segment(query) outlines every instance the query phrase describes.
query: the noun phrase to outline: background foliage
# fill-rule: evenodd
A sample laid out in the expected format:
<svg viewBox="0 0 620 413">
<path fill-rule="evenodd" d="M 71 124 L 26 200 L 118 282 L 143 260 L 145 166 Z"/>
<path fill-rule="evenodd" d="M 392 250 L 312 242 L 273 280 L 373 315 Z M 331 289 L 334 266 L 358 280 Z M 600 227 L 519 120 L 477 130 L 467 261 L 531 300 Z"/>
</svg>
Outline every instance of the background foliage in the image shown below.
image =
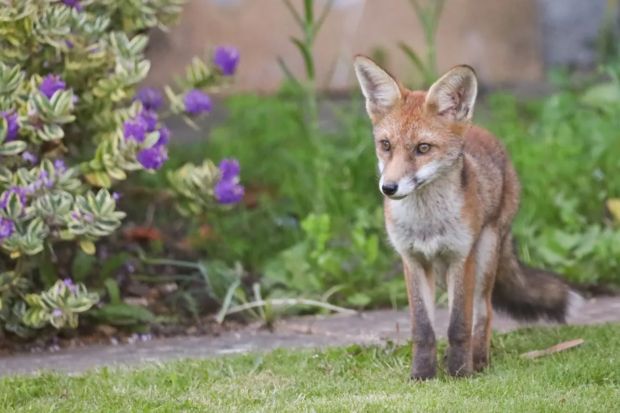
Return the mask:
<svg viewBox="0 0 620 413">
<path fill-rule="evenodd" d="M 304 73 L 295 77 L 284 60 L 277 61 L 288 78 L 275 96 L 237 95 L 226 98 L 227 115 L 200 140 L 175 142 L 162 119 L 169 113 L 196 127 L 205 125 L 194 117 L 211 111 L 213 103 L 205 91 L 226 84 L 240 58 L 233 49 L 218 48 L 210 60 L 194 59 L 178 83 L 164 88 L 165 97 L 155 90 L 135 92 L 151 64 L 144 56 L 149 29 L 171 23 L 181 10 L 181 0 L 119 1 L 61 1 L 25 0 L 0 9 L 0 225 L 0 331 L 25 337 L 52 330 L 75 328 L 80 313 L 88 326 L 103 324 L 115 330 L 177 332 L 186 325 L 201 326 L 204 315 L 217 314 L 217 321 L 241 310 L 270 322 L 280 311 L 313 312 L 320 308 L 338 310 L 405 305 L 406 299 L 399 261 L 386 242 L 370 127 L 358 92 L 344 98 L 322 96 L 316 83 L 313 47 L 332 2 L 319 9 L 312 0 L 304 0 L 298 10 L 290 1 L 283 2 L 301 31 L 290 40 L 304 61 Z M 620 63 L 606 47 L 605 68 L 579 80 L 567 73 L 551 73 L 555 91 L 548 97 L 520 100 L 505 92 L 480 96 L 476 121 L 492 131 L 506 144 L 523 183 L 521 211 L 514 226 L 523 260 L 556 271 L 578 284 L 619 285 L 620 249 L 620 184 L 614 177 L 619 168 Z M 410 1 L 423 27 L 428 47 L 421 54 L 401 42 L 399 46 L 413 64 L 415 85 L 429 84 L 437 74 L 435 37 L 445 2 Z"/>
</svg>

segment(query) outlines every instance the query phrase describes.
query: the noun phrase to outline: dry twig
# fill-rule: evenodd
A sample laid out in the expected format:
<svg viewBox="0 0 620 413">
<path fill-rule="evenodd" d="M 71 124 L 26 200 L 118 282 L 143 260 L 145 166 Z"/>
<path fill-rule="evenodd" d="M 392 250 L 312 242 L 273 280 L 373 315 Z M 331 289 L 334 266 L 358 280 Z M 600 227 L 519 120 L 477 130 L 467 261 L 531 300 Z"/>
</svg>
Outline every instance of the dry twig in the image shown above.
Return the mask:
<svg viewBox="0 0 620 413">
<path fill-rule="evenodd" d="M 571 340 L 557 344 L 546 349 L 540 350 L 531 351 L 526 353 L 521 354 L 521 358 L 532 359 L 542 357 L 563 351 L 582 345 L 584 342 L 584 340 L 580 338 L 578 339 Z"/>
</svg>

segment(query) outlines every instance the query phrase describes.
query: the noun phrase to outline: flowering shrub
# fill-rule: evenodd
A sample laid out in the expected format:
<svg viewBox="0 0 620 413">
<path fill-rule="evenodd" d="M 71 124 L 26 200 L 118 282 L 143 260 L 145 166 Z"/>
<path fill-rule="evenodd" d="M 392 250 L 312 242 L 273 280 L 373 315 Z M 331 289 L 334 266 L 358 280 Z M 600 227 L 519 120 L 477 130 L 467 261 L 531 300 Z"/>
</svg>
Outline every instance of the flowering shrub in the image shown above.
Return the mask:
<svg viewBox="0 0 620 413">
<path fill-rule="evenodd" d="M 125 214 L 117 209 L 117 194 L 109 192 L 115 183 L 125 179 L 133 171 L 159 169 L 167 161 L 170 135 L 158 112 L 164 107 L 164 96 L 157 89 L 142 89 L 136 93 L 136 86 L 147 76 L 150 64 L 143 54 L 149 38 L 142 33 L 147 29 L 174 21 L 181 9 L 182 0 L 93 1 L 11 0 L 2 2 L 0 13 L 0 248 L 6 255 L 0 257 L 0 328 L 24 335 L 32 328 L 39 328 L 49 324 L 57 328 L 77 326 L 77 314 L 90 309 L 98 300 L 98 296 L 68 278 L 62 281 L 54 268 L 56 249 L 76 244 L 87 254 L 95 253 L 95 241 L 112 233 L 120 226 Z M 171 113 L 191 117 L 211 112 L 212 102 L 205 90 L 234 73 L 239 57 L 234 48 L 217 48 L 210 64 L 194 58 L 186 77 L 165 91 Z M 222 173 L 207 161 L 203 167 L 194 167 L 199 175 L 206 169 L 210 178 L 183 198 L 200 202 L 210 197 L 224 204 L 238 202 L 244 193 L 235 172 L 228 169 Z"/>
<path fill-rule="evenodd" d="M 236 160 L 224 159 L 217 168 L 211 161 L 207 160 L 201 165 L 186 164 L 179 169 L 168 174 L 168 178 L 178 197 L 177 207 L 184 216 L 199 216 L 213 208 L 216 202 L 222 205 L 228 205 L 240 202 L 244 195 L 244 189 L 239 182 L 240 165 Z"/>
</svg>

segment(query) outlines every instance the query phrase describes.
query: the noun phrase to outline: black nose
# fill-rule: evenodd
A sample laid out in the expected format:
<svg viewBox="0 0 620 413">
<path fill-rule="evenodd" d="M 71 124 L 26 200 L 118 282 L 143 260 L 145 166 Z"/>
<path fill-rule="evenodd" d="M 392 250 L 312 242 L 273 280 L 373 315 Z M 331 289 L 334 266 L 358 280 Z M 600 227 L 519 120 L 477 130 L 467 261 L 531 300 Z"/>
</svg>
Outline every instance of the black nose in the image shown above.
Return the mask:
<svg viewBox="0 0 620 413">
<path fill-rule="evenodd" d="M 394 194 L 396 193 L 398 189 L 398 185 L 395 183 L 386 183 L 381 186 L 381 189 L 384 194 L 389 196 Z"/>
</svg>

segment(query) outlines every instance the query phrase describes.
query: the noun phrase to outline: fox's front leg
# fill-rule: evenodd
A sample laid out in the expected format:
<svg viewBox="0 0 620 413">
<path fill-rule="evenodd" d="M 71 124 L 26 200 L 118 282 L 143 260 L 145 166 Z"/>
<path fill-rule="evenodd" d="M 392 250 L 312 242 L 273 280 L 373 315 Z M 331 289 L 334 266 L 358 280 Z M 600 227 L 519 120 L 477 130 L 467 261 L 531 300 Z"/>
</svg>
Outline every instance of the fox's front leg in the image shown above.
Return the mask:
<svg viewBox="0 0 620 413">
<path fill-rule="evenodd" d="M 431 272 L 412 259 L 404 258 L 403 264 L 408 296 L 412 328 L 412 339 L 413 343 L 412 354 L 412 363 L 411 378 L 422 380 L 435 377 L 437 365 L 436 354 L 436 339 L 433 326 L 434 308 L 434 279 Z"/>
<path fill-rule="evenodd" d="M 473 252 L 467 258 L 451 263 L 448 268 L 447 276 L 450 317 L 448 331 L 447 369 L 449 374 L 453 376 L 468 376 L 473 372 L 472 347 L 472 333 L 473 301 L 475 281 L 475 258 Z"/>
</svg>

